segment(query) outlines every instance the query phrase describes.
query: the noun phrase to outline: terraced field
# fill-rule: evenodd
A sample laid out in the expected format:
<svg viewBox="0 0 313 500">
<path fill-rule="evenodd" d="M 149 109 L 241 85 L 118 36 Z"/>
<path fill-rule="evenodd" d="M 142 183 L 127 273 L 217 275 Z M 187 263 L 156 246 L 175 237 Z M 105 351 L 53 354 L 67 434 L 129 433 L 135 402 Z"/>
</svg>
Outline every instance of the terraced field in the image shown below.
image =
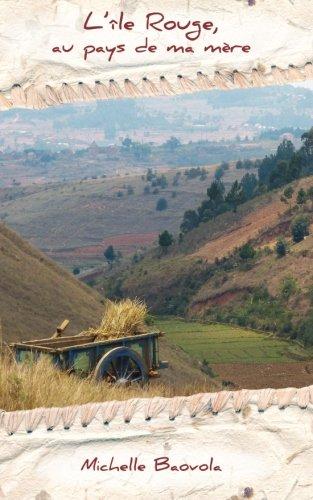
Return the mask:
<svg viewBox="0 0 313 500">
<path fill-rule="evenodd" d="M 160 319 L 156 322 L 159 329 L 166 331 L 168 340 L 176 344 L 189 354 L 197 358 L 201 361 L 206 360 L 209 364 L 220 363 L 275 363 L 293 361 L 290 355 L 290 351 L 293 345 L 288 342 L 281 340 L 271 336 L 250 330 L 221 324 L 206 324 L 195 322 L 188 322 L 174 318 L 168 319 Z"/>
<path fill-rule="evenodd" d="M 313 361 L 312 351 L 304 349 L 294 343 L 278 339 L 273 336 L 241 328 L 219 324 L 205 324 L 198 322 L 186 321 L 176 318 L 158 318 L 155 325 L 166 333 L 166 337 L 169 342 L 178 346 L 201 363 L 205 361 L 222 384 L 228 387 L 254 389 L 269 387 L 305 386 L 313 383 Z"/>
</svg>

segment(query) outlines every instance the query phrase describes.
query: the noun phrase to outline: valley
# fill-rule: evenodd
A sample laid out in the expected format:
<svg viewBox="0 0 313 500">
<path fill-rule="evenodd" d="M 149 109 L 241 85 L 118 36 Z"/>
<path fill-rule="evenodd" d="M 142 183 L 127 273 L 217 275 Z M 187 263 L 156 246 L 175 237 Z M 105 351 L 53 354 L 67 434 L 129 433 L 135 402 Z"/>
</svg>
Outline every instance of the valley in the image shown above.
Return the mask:
<svg viewBox="0 0 313 500">
<path fill-rule="evenodd" d="M 241 90 L 229 93 L 215 92 L 182 97 L 150 99 L 65 107 L 40 113 L 23 110 L 4 113 L 1 124 L 0 179 L 0 315 L 2 340 L 6 343 L 16 339 L 39 338 L 51 335 L 55 327 L 66 317 L 70 320 L 69 333 L 77 333 L 100 322 L 105 299 L 138 298 L 146 302 L 152 315 L 147 318 L 149 326 L 167 332 L 160 344 L 161 358 L 170 362 L 160 379 L 152 382 L 147 394 L 179 394 L 202 390 L 298 386 L 312 383 L 313 227 L 313 132 L 310 128 L 313 110 L 312 92 L 287 86 L 280 89 Z"/>
</svg>

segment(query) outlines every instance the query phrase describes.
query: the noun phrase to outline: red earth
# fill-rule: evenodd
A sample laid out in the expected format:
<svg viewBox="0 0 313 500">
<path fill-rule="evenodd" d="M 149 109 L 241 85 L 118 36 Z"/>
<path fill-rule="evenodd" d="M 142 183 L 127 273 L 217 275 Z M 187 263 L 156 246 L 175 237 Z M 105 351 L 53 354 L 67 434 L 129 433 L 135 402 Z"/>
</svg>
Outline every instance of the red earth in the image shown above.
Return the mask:
<svg viewBox="0 0 313 500">
<path fill-rule="evenodd" d="M 142 246 L 147 246 L 152 244 L 156 240 L 158 233 L 154 232 L 149 233 L 133 234 L 122 234 L 104 238 L 99 244 L 83 246 L 69 249 L 63 249 L 47 252 L 50 257 L 63 258 L 65 259 L 74 257 L 86 259 L 90 258 L 103 257 L 103 252 L 109 245 L 113 245 L 115 249 L 120 251 L 125 255 L 133 253 Z"/>
</svg>

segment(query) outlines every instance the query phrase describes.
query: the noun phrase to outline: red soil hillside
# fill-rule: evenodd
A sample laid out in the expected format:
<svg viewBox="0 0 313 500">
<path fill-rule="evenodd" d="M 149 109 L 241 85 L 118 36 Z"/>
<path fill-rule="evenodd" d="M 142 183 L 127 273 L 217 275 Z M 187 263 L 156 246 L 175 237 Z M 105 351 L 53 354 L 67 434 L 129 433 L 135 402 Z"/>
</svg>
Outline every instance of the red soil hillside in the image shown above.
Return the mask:
<svg viewBox="0 0 313 500">
<path fill-rule="evenodd" d="M 193 257 L 200 257 L 205 259 L 209 262 L 214 262 L 216 257 L 221 258 L 230 254 L 236 247 L 240 247 L 248 241 L 258 238 L 263 234 L 264 244 L 269 245 L 277 240 L 277 234 L 280 234 L 282 228 L 280 223 L 281 217 L 288 208 L 288 206 L 280 200 L 281 192 L 276 192 L 265 205 L 257 207 L 249 213 L 241 218 L 238 222 L 228 229 L 220 234 L 218 234 L 203 245 L 195 252 L 190 255 Z M 306 189 L 313 183 L 313 178 L 309 179 L 304 179 L 298 182 L 294 187 L 296 191 L 302 187 Z M 275 226 L 278 226 L 276 231 Z"/>
</svg>

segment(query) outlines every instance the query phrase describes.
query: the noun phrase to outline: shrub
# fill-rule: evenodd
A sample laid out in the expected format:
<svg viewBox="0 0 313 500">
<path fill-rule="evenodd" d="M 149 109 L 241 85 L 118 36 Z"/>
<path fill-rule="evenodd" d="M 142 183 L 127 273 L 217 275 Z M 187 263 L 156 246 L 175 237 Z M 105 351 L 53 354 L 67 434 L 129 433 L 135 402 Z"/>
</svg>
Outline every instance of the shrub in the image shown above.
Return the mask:
<svg viewBox="0 0 313 500">
<path fill-rule="evenodd" d="M 111 245 L 109 245 L 105 250 L 103 254 L 109 264 L 111 264 L 117 259 L 117 255 L 115 251 L 113 246 Z"/>
<path fill-rule="evenodd" d="M 277 241 L 275 249 L 276 249 L 276 253 L 279 258 L 283 257 L 286 255 L 287 251 L 287 245 L 286 241 L 282 238 L 279 238 Z"/>
<path fill-rule="evenodd" d="M 293 186 L 288 186 L 290 187 L 286 187 L 283 193 L 284 197 L 287 199 L 291 199 L 293 195 L 294 191 L 292 187 Z"/>
<path fill-rule="evenodd" d="M 159 235 L 159 245 L 162 249 L 166 251 L 173 243 L 174 241 L 173 235 L 166 230 Z"/>
<path fill-rule="evenodd" d="M 297 196 L 297 204 L 299 205 L 303 205 L 307 200 L 307 195 L 304 189 L 302 188 L 298 191 Z"/>
<path fill-rule="evenodd" d="M 291 225 L 291 229 L 293 240 L 296 244 L 297 243 L 303 240 L 305 236 L 309 235 L 309 219 L 307 216 L 303 215 L 298 215 L 298 216 L 294 218 Z"/>
<path fill-rule="evenodd" d="M 283 299 L 287 300 L 293 295 L 298 292 L 299 288 L 297 284 L 297 282 L 293 277 L 289 276 L 283 279 L 280 286 L 280 294 Z"/>
<path fill-rule="evenodd" d="M 255 249 L 253 248 L 251 244 L 247 243 L 246 242 L 239 250 L 239 255 L 242 260 L 246 260 L 251 259 L 255 257 L 256 253 Z"/>
<path fill-rule="evenodd" d="M 159 198 L 158 202 L 157 200 L 156 209 L 158 211 L 163 211 L 167 209 L 168 208 L 168 204 L 166 199 L 164 198 Z"/>
</svg>

